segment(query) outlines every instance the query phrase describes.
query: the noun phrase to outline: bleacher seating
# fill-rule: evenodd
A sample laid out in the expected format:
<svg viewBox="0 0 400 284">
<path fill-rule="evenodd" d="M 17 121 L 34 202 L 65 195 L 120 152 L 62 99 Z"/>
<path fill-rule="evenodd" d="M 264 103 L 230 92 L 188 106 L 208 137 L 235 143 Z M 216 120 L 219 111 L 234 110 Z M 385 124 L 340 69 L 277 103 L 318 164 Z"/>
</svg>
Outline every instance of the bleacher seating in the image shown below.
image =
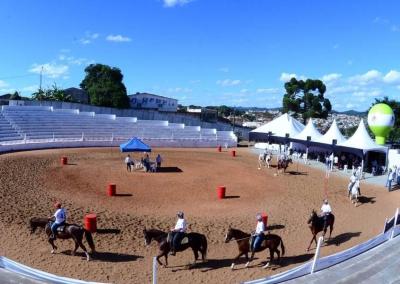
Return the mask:
<svg viewBox="0 0 400 284">
<path fill-rule="evenodd" d="M 184 146 L 189 147 L 192 140 L 194 146 L 202 146 L 202 142 L 206 145 L 212 145 L 206 142 L 212 141 L 214 145 L 227 143 L 231 146 L 236 144 L 236 136 L 230 131 L 218 131 L 215 129 L 203 129 L 199 126 L 186 126 L 180 123 L 169 123 L 168 121 L 152 120 L 138 120 L 133 117 L 116 117 L 115 115 L 101 114 L 96 114 L 93 112 L 81 112 L 75 109 L 54 109 L 50 107 L 26 106 L 3 106 L 0 115 L 0 143 L 10 141 L 23 141 L 23 143 L 69 141 L 123 141 L 135 136 L 144 140 L 154 140 L 167 141 L 166 145 L 180 145 L 174 142 L 185 141 Z"/>
</svg>

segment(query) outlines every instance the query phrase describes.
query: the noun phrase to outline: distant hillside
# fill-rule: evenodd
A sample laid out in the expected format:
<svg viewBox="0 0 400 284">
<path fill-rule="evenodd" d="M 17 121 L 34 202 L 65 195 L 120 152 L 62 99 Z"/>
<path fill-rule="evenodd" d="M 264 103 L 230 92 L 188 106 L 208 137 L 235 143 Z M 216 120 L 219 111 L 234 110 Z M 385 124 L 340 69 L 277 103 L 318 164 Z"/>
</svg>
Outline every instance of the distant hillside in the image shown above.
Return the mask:
<svg viewBox="0 0 400 284">
<path fill-rule="evenodd" d="M 332 113 L 343 114 L 357 116 L 365 116 L 367 115 L 367 111 L 362 112 L 353 110 L 343 111 L 343 112 L 332 110 Z"/>
</svg>

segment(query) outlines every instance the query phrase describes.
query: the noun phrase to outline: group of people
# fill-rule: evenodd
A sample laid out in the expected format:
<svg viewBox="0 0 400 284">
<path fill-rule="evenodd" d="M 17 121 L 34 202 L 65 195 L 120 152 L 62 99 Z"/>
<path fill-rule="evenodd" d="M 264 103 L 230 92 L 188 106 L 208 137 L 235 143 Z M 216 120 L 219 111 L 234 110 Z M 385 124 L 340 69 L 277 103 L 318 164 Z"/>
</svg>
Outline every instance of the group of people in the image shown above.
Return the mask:
<svg viewBox="0 0 400 284">
<path fill-rule="evenodd" d="M 395 182 L 398 185 L 400 185 L 400 166 L 394 166 L 394 167 L 389 169 L 388 174 L 388 175 L 385 187 L 387 187 L 389 192 L 392 190 L 392 186 L 393 186 Z"/>
<path fill-rule="evenodd" d="M 146 172 L 155 171 L 153 172 L 157 171 L 157 169 L 161 168 L 161 164 L 163 160 L 160 154 L 157 155 L 155 162 L 155 166 L 153 168 L 153 165 L 154 163 L 150 161 L 150 158 L 148 153 L 144 153 L 146 154 L 141 158 L 141 162 L 140 162 L 143 167 L 144 171 Z M 127 171 L 131 172 L 133 167 L 135 166 L 135 162 L 134 161 L 129 154 L 125 157 L 125 162 Z"/>
</svg>

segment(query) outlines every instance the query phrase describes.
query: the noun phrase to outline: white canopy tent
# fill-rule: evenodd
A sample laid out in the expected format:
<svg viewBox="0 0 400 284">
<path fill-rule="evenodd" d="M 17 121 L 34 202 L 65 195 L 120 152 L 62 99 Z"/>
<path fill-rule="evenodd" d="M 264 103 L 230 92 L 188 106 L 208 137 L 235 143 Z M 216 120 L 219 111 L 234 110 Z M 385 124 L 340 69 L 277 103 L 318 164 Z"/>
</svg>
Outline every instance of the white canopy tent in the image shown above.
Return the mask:
<svg viewBox="0 0 400 284">
<path fill-rule="evenodd" d="M 281 137 L 286 137 L 286 134 L 289 134 L 289 137 L 293 137 L 297 135 L 302 132 L 305 127 L 303 124 L 286 113 L 269 122 L 262 126 L 251 131 L 253 133 L 267 133 L 265 134 L 271 133 L 272 136 Z"/>
<path fill-rule="evenodd" d="M 337 144 L 345 143 L 346 139 L 342 134 L 339 129 L 337 125 L 336 120 L 333 120 L 333 122 L 331 126 L 327 132 L 321 137 L 316 141 L 316 142 L 324 144 L 332 144 L 332 141 L 335 140 L 337 141 Z"/>
<path fill-rule="evenodd" d="M 369 135 L 367 131 L 364 123 L 362 119 L 356 131 L 347 141 L 340 143 L 338 143 L 338 146 L 346 147 L 351 148 L 358 149 L 362 150 L 364 154 L 368 152 L 369 151 L 373 151 L 387 153 L 388 149 L 388 148 L 383 146 L 377 145 Z"/>
<path fill-rule="evenodd" d="M 311 141 L 315 142 L 322 137 L 322 135 L 315 127 L 311 118 L 310 118 L 306 126 L 301 133 L 292 138 L 300 140 L 307 141 L 307 137 L 309 137 L 311 138 L 310 142 Z"/>
</svg>

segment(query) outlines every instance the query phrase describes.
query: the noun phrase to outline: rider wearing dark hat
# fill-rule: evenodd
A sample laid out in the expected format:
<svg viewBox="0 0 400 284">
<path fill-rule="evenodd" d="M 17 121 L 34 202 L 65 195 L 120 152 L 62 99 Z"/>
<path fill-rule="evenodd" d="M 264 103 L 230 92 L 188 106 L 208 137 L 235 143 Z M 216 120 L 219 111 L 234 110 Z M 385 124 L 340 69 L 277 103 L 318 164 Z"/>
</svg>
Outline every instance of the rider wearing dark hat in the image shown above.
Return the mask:
<svg viewBox="0 0 400 284">
<path fill-rule="evenodd" d="M 53 206 L 57 209 L 56 210 L 55 214 L 51 217 L 49 217 L 49 220 L 52 220 L 54 217 L 54 221 L 51 226 L 52 235 L 51 238 L 55 239 L 57 234 L 57 228 L 61 226 L 65 225 L 66 217 L 66 212 L 64 208 L 62 208 L 62 206 L 60 202 L 56 202 Z"/>
<path fill-rule="evenodd" d="M 179 247 L 180 243 L 184 237 L 187 228 L 187 224 L 185 219 L 184 218 L 184 213 L 180 210 L 177 214 L 178 219 L 175 226 L 171 231 L 172 236 L 171 237 L 171 249 L 170 254 L 175 256 L 176 250 Z"/>
</svg>

